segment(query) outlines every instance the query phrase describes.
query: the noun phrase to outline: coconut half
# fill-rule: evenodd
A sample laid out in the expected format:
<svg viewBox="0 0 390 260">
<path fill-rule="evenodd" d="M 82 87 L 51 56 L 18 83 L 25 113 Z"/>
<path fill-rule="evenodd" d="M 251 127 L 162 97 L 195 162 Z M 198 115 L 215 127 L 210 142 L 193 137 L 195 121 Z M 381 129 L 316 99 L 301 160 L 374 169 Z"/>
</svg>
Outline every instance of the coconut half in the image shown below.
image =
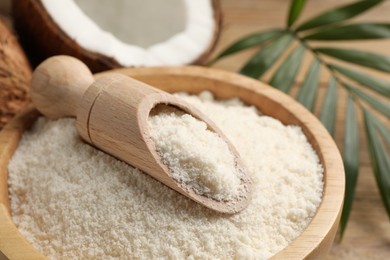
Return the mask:
<svg viewBox="0 0 390 260">
<path fill-rule="evenodd" d="M 15 36 L 0 19 L 0 129 L 26 106 L 30 103 L 29 91 L 32 74 L 31 68 L 27 59 Z"/>
<path fill-rule="evenodd" d="M 38 56 L 34 59 L 38 62 L 52 55 L 65 54 L 74 56 L 82 60 L 95 72 L 117 67 L 130 66 L 152 66 L 198 64 L 204 63 L 207 59 L 216 43 L 219 35 L 221 19 L 219 1 L 214 0 L 74 0 L 13 0 L 13 10 L 15 25 L 26 48 Z"/>
</svg>

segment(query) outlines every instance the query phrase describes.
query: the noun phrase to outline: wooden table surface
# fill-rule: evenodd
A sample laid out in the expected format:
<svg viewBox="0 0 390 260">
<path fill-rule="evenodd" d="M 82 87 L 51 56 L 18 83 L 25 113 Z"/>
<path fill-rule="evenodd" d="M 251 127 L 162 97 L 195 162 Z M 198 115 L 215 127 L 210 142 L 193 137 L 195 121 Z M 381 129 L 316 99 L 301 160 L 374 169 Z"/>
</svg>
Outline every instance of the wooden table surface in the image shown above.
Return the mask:
<svg viewBox="0 0 390 260">
<path fill-rule="evenodd" d="M 390 223 L 381 200 L 371 168 L 363 131 L 363 125 L 360 119 L 361 139 L 361 152 L 360 156 L 361 164 L 355 200 L 346 233 L 341 243 L 336 243 L 327 259 L 390 259 Z M 223 30 L 215 54 L 240 37 L 252 32 L 273 27 L 280 27 L 284 25 L 290 0 L 221 0 L 224 17 Z M 329 8 L 342 4 L 354 2 L 350 0 L 310 0 L 307 5 L 301 18 L 298 22 Z M 356 21 L 389 22 L 390 18 L 390 0 L 380 5 L 355 19 Z M 390 39 L 380 41 L 346 42 L 337 45 L 377 51 L 390 56 Z M 214 67 L 220 68 L 232 71 L 237 71 L 255 50 L 249 50 L 239 54 L 229 57 L 215 64 Z M 336 130 L 336 142 L 341 150 L 344 133 L 343 129 L 346 94 L 340 89 L 339 98 L 339 106 Z M 0 18 L 6 19 L 10 25 L 9 0 L 0 0 Z M 324 70 L 321 78 L 320 101 L 324 93 L 329 76 Z M 302 72 L 298 75 L 297 84 L 301 83 L 304 78 L 304 73 L 311 59 L 307 58 L 304 63 Z M 390 80 L 390 75 L 380 74 L 384 77 Z M 295 88 L 292 93 L 297 93 Z M 269 73 L 265 78 L 269 78 Z"/>
</svg>

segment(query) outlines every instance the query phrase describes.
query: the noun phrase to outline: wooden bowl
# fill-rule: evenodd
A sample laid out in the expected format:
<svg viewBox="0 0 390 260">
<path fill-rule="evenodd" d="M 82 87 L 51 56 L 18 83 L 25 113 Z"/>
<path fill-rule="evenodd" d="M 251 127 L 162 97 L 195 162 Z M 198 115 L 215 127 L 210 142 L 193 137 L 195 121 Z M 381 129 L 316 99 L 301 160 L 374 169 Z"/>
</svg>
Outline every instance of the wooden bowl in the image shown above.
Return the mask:
<svg viewBox="0 0 390 260">
<path fill-rule="evenodd" d="M 304 232 L 299 236 L 284 249 L 275 255 L 272 259 L 292 259 L 315 258 L 327 254 L 335 237 L 341 212 L 344 194 L 344 170 L 342 160 L 334 141 L 316 117 L 290 97 L 258 81 L 232 73 L 218 70 L 191 66 L 189 67 L 138 68 L 125 68 L 114 71 L 128 75 L 169 92 L 185 91 L 191 93 L 198 93 L 204 90 L 211 90 L 219 100 L 234 97 L 238 97 L 247 104 L 255 106 L 266 115 L 276 118 L 285 124 L 291 124 L 300 126 L 318 155 L 324 168 L 324 191 L 322 201 L 315 216 Z M 11 218 L 8 193 L 7 176 L 7 169 L 9 160 L 16 149 L 23 132 L 35 121 L 39 114 L 34 108 L 30 107 L 9 123 L 0 133 L 0 249 L 4 255 L 11 259 L 42 259 L 46 258 L 30 245 L 18 231 Z M 97 77 L 108 72 L 95 75 Z"/>
</svg>

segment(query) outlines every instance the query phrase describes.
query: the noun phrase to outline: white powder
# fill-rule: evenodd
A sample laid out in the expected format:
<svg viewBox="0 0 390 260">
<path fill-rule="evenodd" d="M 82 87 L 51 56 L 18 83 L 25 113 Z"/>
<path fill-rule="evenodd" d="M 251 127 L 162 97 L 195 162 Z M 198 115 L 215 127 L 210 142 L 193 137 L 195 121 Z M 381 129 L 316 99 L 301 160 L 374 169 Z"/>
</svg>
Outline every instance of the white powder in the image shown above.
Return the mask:
<svg viewBox="0 0 390 260">
<path fill-rule="evenodd" d="M 173 191 L 139 171 L 95 149 L 81 141 L 71 119 L 51 121 L 42 118 L 37 121 L 33 129 L 25 134 L 9 166 L 9 187 L 13 219 L 21 232 L 36 248 L 52 258 L 81 259 L 139 258 L 144 259 L 165 258 L 186 259 L 263 259 L 268 258 L 283 248 L 303 231 L 313 217 L 320 202 L 323 188 L 322 175 L 323 170 L 316 155 L 299 128 L 294 126 L 285 126 L 275 119 L 259 115 L 255 108 L 245 106 L 238 100 L 219 102 L 212 100 L 210 94 L 204 93 L 198 97 L 182 95 L 185 100 L 191 103 L 210 117 L 224 132 L 236 147 L 248 169 L 253 182 L 252 201 L 246 209 L 235 215 L 217 214 Z"/>
<path fill-rule="evenodd" d="M 230 151 L 226 142 L 214 132 L 210 131 L 205 123 L 178 109 L 163 105 L 159 105 L 154 110 L 155 113 L 150 115 L 148 122 L 152 139 L 155 142 L 158 153 L 162 159 L 163 163 L 169 167 L 171 175 L 175 180 L 189 188 L 193 188 L 198 194 L 207 196 L 219 200 L 232 200 L 240 195 L 241 188 L 240 172 L 236 166 L 236 161 L 234 156 Z"/>
</svg>

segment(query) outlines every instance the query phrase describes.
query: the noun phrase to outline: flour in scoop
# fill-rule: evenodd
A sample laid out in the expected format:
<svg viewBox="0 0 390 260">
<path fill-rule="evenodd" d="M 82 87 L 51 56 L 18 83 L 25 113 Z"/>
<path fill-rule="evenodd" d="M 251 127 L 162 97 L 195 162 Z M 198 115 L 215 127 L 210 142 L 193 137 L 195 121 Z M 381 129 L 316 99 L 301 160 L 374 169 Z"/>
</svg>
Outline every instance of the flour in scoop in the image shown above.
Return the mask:
<svg viewBox="0 0 390 260">
<path fill-rule="evenodd" d="M 267 259 L 285 247 L 305 230 L 315 214 L 320 204 L 323 190 L 323 169 L 315 152 L 299 127 L 283 125 L 280 121 L 260 114 L 256 108 L 247 106 L 237 99 L 222 101 L 215 100 L 208 91 L 196 96 L 181 94 L 179 96 L 212 119 L 230 140 L 240 155 L 252 180 L 252 198 L 247 208 L 237 214 L 229 215 L 214 212 L 176 192 L 138 170 L 106 154 L 83 142 L 78 135 L 73 119 L 50 120 L 41 118 L 34 124 L 33 128 L 25 133 L 9 165 L 9 189 L 12 218 L 21 233 L 33 246 L 51 259 Z"/>
<path fill-rule="evenodd" d="M 171 176 L 185 187 L 193 189 L 197 193 L 221 201 L 232 200 L 239 197 L 242 192 L 241 183 L 242 172 L 236 167 L 236 158 L 231 152 L 227 143 L 216 133 L 208 129 L 206 123 L 197 119 L 191 115 L 171 106 L 159 105 L 152 112 L 148 120 L 148 124 L 152 139 L 156 145 L 157 151 L 161 158 L 163 163 L 167 165 L 170 171 Z"/>
</svg>

